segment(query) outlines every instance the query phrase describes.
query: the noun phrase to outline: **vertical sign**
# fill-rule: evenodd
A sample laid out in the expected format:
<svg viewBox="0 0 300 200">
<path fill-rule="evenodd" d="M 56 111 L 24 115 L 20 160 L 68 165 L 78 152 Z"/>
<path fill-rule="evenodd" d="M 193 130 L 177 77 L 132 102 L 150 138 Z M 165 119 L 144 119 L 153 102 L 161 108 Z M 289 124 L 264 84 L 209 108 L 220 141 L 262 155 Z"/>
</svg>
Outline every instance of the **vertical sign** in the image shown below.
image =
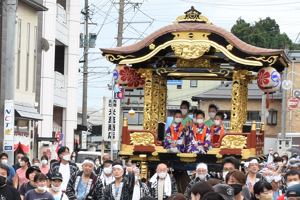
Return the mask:
<svg viewBox="0 0 300 200">
<path fill-rule="evenodd" d="M 7 151 L 12 151 L 14 150 L 13 146 L 14 148 L 14 101 L 12 100 L 5 100 L 4 111 L 4 150 Z"/>
<path fill-rule="evenodd" d="M 114 141 L 119 141 L 120 132 L 119 134 L 120 126 L 120 101 L 119 99 L 115 99 L 113 103 L 113 110 L 111 109 L 112 107 L 112 99 L 107 97 L 105 99 L 104 97 L 105 105 L 105 109 L 104 122 L 102 128 L 102 130 L 104 141 L 111 141 L 111 138 L 112 136 Z M 111 120 L 113 120 L 113 124 L 111 124 Z"/>
<path fill-rule="evenodd" d="M 81 149 L 87 149 L 87 132 L 86 131 L 82 131 L 81 138 Z"/>
</svg>

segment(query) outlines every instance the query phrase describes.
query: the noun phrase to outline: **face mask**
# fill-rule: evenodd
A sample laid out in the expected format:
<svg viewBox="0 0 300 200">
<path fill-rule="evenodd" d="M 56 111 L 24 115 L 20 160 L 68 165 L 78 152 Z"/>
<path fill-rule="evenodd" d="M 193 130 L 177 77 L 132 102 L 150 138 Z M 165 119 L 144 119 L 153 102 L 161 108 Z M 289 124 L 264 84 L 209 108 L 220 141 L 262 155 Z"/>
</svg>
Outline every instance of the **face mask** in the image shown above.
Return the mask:
<svg viewBox="0 0 300 200">
<path fill-rule="evenodd" d="M 208 113 L 210 118 L 213 119 L 215 117 L 216 113 L 212 112 L 210 112 Z"/>
<path fill-rule="evenodd" d="M 21 159 L 18 159 L 18 163 L 21 163 Z"/>
<path fill-rule="evenodd" d="M 2 186 L 6 184 L 6 178 L 0 175 L 0 186 Z"/>
<path fill-rule="evenodd" d="M 175 121 L 177 123 L 181 123 L 182 119 L 183 118 L 175 118 L 174 122 Z"/>
<path fill-rule="evenodd" d="M 197 123 L 200 124 L 202 124 L 204 120 L 202 119 L 197 119 Z"/>
<path fill-rule="evenodd" d="M 274 157 L 278 157 L 278 154 L 275 154 Z"/>
<path fill-rule="evenodd" d="M 63 159 L 66 161 L 70 161 L 70 155 L 67 155 L 63 156 Z"/>
<path fill-rule="evenodd" d="M 97 161 L 96 160 L 95 165 L 99 165 L 100 163 L 101 162 Z"/>
<path fill-rule="evenodd" d="M 47 165 L 48 163 L 48 161 L 47 160 L 43 160 L 41 161 L 42 165 Z"/>
<path fill-rule="evenodd" d="M 139 176 L 135 176 L 135 179 L 136 181 L 139 180 Z"/>
<path fill-rule="evenodd" d="M 274 153 L 272 152 L 274 151 L 269 151 L 270 154 Z"/>
<path fill-rule="evenodd" d="M 103 172 L 108 175 L 112 173 L 112 168 L 110 167 L 106 167 L 108 168 L 105 168 L 104 167 Z"/>
<path fill-rule="evenodd" d="M 47 189 L 47 186 L 38 186 L 38 188 L 37 186 L 38 190 L 43 191 Z"/>
<path fill-rule="evenodd" d="M 214 120 L 214 124 L 217 126 L 220 125 L 220 120 Z"/>
<path fill-rule="evenodd" d="M 38 163 L 34 163 L 33 166 L 35 166 L 39 167 L 41 165 Z"/>
<path fill-rule="evenodd" d="M 223 177 L 223 180 L 225 180 L 227 173 L 228 175 L 228 170 L 227 172 L 223 172 L 223 176 L 222 174 Z"/>
<path fill-rule="evenodd" d="M 167 173 L 158 173 L 159 178 L 164 179 L 166 177 Z"/>
<path fill-rule="evenodd" d="M 193 122 L 196 123 L 197 123 L 197 119 L 195 118 L 193 118 Z"/>
<path fill-rule="evenodd" d="M 58 192 L 60 190 L 60 186 L 58 187 L 54 187 L 56 186 L 51 185 L 51 189 L 52 187 L 53 191 Z"/>
<path fill-rule="evenodd" d="M 206 178 L 206 174 L 197 174 L 197 175 L 200 179 L 201 180 L 202 180 Z"/>
<path fill-rule="evenodd" d="M 283 164 L 282 162 L 278 162 L 277 165 L 279 166 Z"/>
<path fill-rule="evenodd" d="M 287 162 L 285 159 L 283 162 L 284 166 Z"/>
<path fill-rule="evenodd" d="M 182 114 L 182 115 L 186 115 L 187 113 L 187 109 L 180 109 Z"/>
<path fill-rule="evenodd" d="M 5 165 L 7 164 L 7 160 L 5 159 L 0 161 L 2 162 L 1 163 Z"/>
<path fill-rule="evenodd" d="M 287 183 L 288 188 L 289 187 L 299 184 L 299 181 L 294 181 Z"/>
<path fill-rule="evenodd" d="M 235 195 L 239 194 L 242 190 L 242 187 L 244 187 L 240 184 L 229 184 L 229 186 L 231 186 L 234 190 L 234 195 Z"/>
<path fill-rule="evenodd" d="M 20 166 L 22 167 L 26 164 L 24 162 L 20 162 Z"/>
<path fill-rule="evenodd" d="M 72 154 L 73 157 L 77 156 L 75 155 L 77 154 Z"/>
</svg>

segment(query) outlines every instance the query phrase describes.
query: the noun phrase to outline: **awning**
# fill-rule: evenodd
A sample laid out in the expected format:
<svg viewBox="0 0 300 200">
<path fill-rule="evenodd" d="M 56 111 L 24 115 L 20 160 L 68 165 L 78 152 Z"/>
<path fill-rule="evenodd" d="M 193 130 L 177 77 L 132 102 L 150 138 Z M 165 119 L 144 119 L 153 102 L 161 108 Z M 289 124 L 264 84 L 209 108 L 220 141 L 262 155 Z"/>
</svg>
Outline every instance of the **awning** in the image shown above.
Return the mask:
<svg viewBox="0 0 300 200">
<path fill-rule="evenodd" d="M 33 108 L 29 103 L 16 102 L 14 103 L 15 111 L 21 116 L 19 117 L 30 119 L 39 120 L 43 120 L 42 116 L 36 111 L 37 110 Z"/>
</svg>

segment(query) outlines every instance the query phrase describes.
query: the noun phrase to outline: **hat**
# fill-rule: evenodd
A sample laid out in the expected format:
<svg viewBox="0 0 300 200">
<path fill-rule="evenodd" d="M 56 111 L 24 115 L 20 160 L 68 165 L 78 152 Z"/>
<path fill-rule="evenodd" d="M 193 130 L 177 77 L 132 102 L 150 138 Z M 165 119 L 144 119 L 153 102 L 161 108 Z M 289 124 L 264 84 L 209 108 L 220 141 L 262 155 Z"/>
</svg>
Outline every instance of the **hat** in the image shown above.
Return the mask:
<svg viewBox="0 0 300 200">
<path fill-rule="evenodd" d="M 38 169 L 40 168 L 36 166 L 33 166 L 29 167 L 26 171 L 26 177 L 29 181 L 29 174 L 30 174 L 35 171 L 38 171 L 38 173 L 41 173 L 40 169 Z"/>
<path fill-rule="evenodd" d="M 53 180 L 58 180 L 56 179 L 63 181 L 63 179 L 62 174 L 58 172 L 58 173 L 51 174 L 51 175 L 50 179 Z"/>
<path fill-rule="evenodd" d="M 300 184 L 295 184 L 297 185 L 294 185 L 290 187 L 287 188 L 286 195 L 284 196 L 289 197 L 300 197 Z M 297 194 L 288 194 L 292 191 L 296 193 Z"/>
<path fill-rule="evenodd" d="M 234 189 L 230 186 L 226 184 L 218 184 L 214 186 L 213 187 L 215 191 L 216 192 L 217 192 L 226 200 L 235 200 L 234 197 Z"/>
</svg>

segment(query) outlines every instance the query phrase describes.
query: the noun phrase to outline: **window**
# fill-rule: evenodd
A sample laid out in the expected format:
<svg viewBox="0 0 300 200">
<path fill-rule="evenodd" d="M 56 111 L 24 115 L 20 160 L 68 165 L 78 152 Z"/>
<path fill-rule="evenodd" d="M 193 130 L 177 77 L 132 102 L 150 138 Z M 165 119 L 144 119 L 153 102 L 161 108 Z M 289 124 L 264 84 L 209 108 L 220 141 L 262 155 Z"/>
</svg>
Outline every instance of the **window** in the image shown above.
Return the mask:
<svg viewBox="0 0 300 200">
<path fill-rule="evenodd" d="M 133 116 L 129 116 L 128 112 L 124 112 L 124 118 L 125 116 L 128 120 L 128 125 L 143 125 L 143 113 L 141 112 L 135 112 L 135 115 Z"/>
<path fill-rule="evenodd" d="M 268 110 L 269 114 L 268 118 L 267 119 L 267 125 L 277 125 L 277 110 L 276 110 L 272 108 L 273 109 Z"/>
<path fill-rule="evenodd" d="M 248 111 L 247 114 L 247 121 L 261 121 L 261 118 L 259 114 L 260 111 Z"/>
<path fill-rule="evenodd" d="M 182 85 L 177 85 L 177 89 L 182 89 Z"/>
<path fill-rule="evenodd" d="M 20 76 L 21 60 L 21 33 L 22 21 L 23 20 L 19 19 L 18 24 L 18 33 L 17 54 L 18 58 L 17 56 L 17 79 L 16 88 L 19 89 L 20 87 Z"/>
<path fill-rule="evenodd" d="M 197 87 L 198 81 L 196 80 L 190 80 L 190 87 Z"/>
<path fill-rule="evenodd" d="M 34 65 L 33 76 L 33 92 L 35 92 L 36 88 L 36 78 L 37 62 L 37 26 L 35 26 L 34 29 L 34 63 L 33 67 Z"/>
<path fill-rule="evenodd" d="M 30 23 L 28 23 L 27 30 L 27 51 L 26 66 L 26 85 L 25 90 L 28 91 L 29 83 L 29 66 L 30 50 Z"/>
</svg>

